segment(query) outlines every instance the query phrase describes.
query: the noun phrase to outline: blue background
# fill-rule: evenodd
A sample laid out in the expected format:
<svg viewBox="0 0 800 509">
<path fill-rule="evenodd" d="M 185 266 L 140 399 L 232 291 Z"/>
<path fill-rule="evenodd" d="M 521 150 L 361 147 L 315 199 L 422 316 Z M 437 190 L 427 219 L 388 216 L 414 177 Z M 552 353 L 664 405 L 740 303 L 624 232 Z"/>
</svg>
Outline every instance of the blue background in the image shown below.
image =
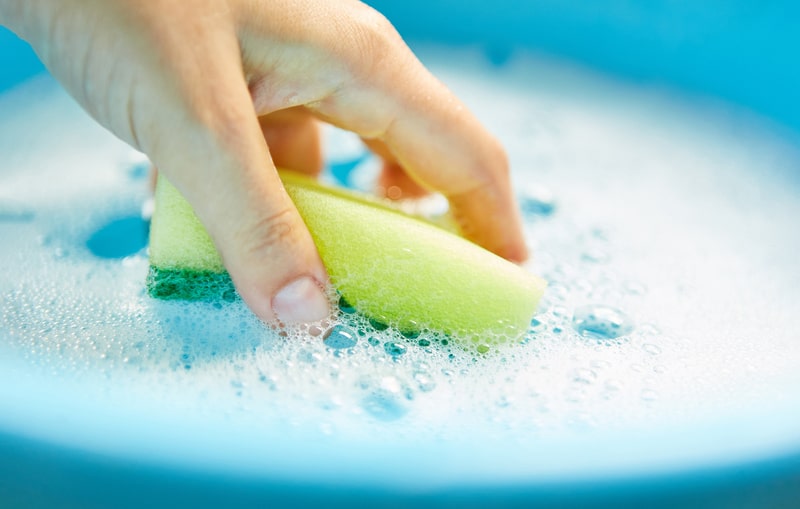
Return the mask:
<svg viewBox="0 0 800 509">
<path fill-rule="evenodd" d="M 565 57 L 644 83 L 666 84 L 728 100 L 757 111 L 800 131 L 800 67 L 797 54 L 800 49 L 800 2 L 783 1 L 707 0 L 593 0 L 494 0 L 490 2 L 471 0 L 373 0 L 368 2 L 383 12 L 408 40 L 433 39 L 455 44 L 483 44 L 499 59 L 515 46 L 527 47 Z M 42 67 L 28 46 L 7 30 L 0 28 L 0 91 L 40 71 Z"/>
</svg>

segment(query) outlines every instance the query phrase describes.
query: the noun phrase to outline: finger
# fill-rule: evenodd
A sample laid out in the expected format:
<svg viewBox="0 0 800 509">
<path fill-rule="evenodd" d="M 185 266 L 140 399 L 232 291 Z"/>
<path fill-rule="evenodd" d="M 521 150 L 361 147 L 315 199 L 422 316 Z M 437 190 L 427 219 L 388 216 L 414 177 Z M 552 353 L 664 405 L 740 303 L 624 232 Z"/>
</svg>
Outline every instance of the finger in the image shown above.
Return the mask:
<svg viewBox="0 0 800 509">
<path fill-rule="evenodd" d="M 275 166 L 289 169 L 307 174 L 311 176 L 318 176 L 323 167 L 323 160 L 321 146 L 319 123 L 315 117 L 303 108 L 296 107 L 278 111 L 259 118 L 259 123 Z"/>
<path fill-rule="evenodd" d="M 364 140 L 365 144 L 377 155 L 381 157 L 383 161 L 382 169 L 378 177 L 376 192 L 379 195 L 393 200 L 421 198 L 429 194 L 429 190 L 425 188 L 411 177 L 394 158 L 388 149 L 380 140 L 373 139 L 371 140 Z"/>
<path fill-rule="evenodd" d="M 147 78 L 160 77 L 152 83 L 140 81 L 131 124 L 136 126 L 137 138 L 159 169 L 183 194 L 212 238 L 240 295 L 257 316 L 270 323 L 294 324 L 311 322 L 329 316 L 329 303 L 324 288 L 327 276 L 310 235 L 278 177 L 241 72 L 237 42 L 233 33 L 212 32 L 191 45 L 169 39 L 174 34 L 167 28 L 162 41 L 173 52 L 167 62 L 181 62 L 182 70 L 177 77 L 166 69 L 144 74 Z"/>
<path fill-rule="evenodd" d="M 396 160 L 417 183 L 446 195 L 450 203 L 452 213 L 464 236 L 511 260 L 524 261 L 527 256 L 519 212 L 511 188 L 507 158 L 501 146 L 482 126 L 478 121 L 443 85 L 436 80 L 407 52 L 402 51 L 407 61 L 403 79 L 396 76 L 393 70 L 385 70 L 386 77 L 375 76 L 368 91 L 361 87 L 345 90 L 318 105 L 318 112 L 343 127 L 358 130 L 368 124 L 366 117 L 349 115 L 350 106 L 357 102 L 363 104 L 362 112 L 377 111 L 381 103 L 395 104 L 394 110 L 384 129 L 371 135 L 384 143 Z M 418 88 L 426 90 L 426 94 L 417 94 Z M 362 131 L 368 138 L 371 133 Z"/>
<path fill-rule="evenodd" d="M 307 41 L 306 45 L 292 48 L 290 54 L 276 54 L 268 39 L 253 34 L 273 30 L 276 18 L 254 12 L 244 20 L 245 56 L 249 67 L 260 70 L 249 77 L 250 88 L 258 111 L 273 111 L 291 105 L 304 104 L 322 119 L 359 134 L 364 138 L 378 140 L 386 146 L 395 160 L 422 186 L 442 193 L 449 199 L 452 213 L 466 237 L 509 259 L 523 261 L 527 256 L 520 218 L 511 188 L 506 155 L 501 146 L 452 93 L 423 67 L 384 17 L 360 2 L 335 2 L 322 12 L 315 3 L 298 0 L 295 4 L 308 6 L 308 12 L 290 30 L 291 36 Z M 291 58 L 304 64 L 278 70 L 273 64 L 277 60 Z"/>
</svg>

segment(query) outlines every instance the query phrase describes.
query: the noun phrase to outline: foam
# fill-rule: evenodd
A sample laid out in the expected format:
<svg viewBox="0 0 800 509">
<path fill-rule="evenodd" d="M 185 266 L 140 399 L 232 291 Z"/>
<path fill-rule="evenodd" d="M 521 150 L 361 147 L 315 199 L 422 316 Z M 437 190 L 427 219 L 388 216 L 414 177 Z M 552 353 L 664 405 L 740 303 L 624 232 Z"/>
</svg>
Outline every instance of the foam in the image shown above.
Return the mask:
<svg viewBox="0 0 800 509">
<path fill-rule="evenodd" d="M 456 348 L 434 335 L 404 336 L 343 312 L 337 321 L 279 334 L 258 322 L 239 301 L 227 304 L 159 302 L 146 296 L 147 251 L 98 258 L 86 245 L 87 239 L 119 218 L 136 216 L 149 195 L 140 157 L 90 121 L 47 78 L 31 82 L 1 97 L 0 152 L 5 155 L 0 178 L 0 219 L 0 258 L 8 269 L 0 272 L 0 429 L 129 457 L 279 476 L 352 477 L 366 481 L 432 483 L 481 482 L 653 469 L 750 457 L 798 447 L 800 364 L 797 254 L 800 244 L 794 219 L 800 216 L 797 150 L 793 140 L 751 115 L 660 90 L 644 90 L 529 55 L 518 55 L 502 68 L 491 67 L 479 53 L 432 48 L 421 55 L 507 144 L 521 198 L 528 201 L 525 227 L 535 258 L 527 268 L 546 277 L 550 285 L 525 343 L 480 354 Z M 601 325 L 583 336 L 576 325 L 576 310 L 602 317 L 616 309 L 631 332 L 612 338 Z M 349 150 L 341 154 L 342 175 L 365 186 L 375 161 Z M 353 332 L 353 347 L 331 347 L 325 331 L 337 326 Z M 375 456 L 394 459 L 376 465 Z"/>
</svg>

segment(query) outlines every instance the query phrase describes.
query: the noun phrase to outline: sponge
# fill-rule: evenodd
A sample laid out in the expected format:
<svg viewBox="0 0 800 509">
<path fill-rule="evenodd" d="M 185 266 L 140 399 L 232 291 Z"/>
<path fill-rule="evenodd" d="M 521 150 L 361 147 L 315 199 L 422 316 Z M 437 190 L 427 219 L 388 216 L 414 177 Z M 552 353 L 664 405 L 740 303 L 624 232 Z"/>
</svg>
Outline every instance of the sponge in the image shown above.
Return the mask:
<svg viewBox="0 0 800 509">
<path fill-rule="evenodd" d="M 284 185 L 309 229 L 333 285 L 345 300 L 360 313 L 376 321 L 397 327 L 401 331 L 434 330 L 468 341 L 487 343 L 517 338 L 526 332 L 545 286 L 542 279 L 457 235 L 417 217 L 406 214 L 376 199 L 339 188 L 330 187 L 297 173 L 281 170 Z M 151 226 L 150 249 L 150 271 L 147 282 L 150 295 L 161 299 L 234 300 L 236 294 L 215 247 L 189 205 L 169 182 L 160 176 L 156 190 L 156 205 Z"/>
</svg>

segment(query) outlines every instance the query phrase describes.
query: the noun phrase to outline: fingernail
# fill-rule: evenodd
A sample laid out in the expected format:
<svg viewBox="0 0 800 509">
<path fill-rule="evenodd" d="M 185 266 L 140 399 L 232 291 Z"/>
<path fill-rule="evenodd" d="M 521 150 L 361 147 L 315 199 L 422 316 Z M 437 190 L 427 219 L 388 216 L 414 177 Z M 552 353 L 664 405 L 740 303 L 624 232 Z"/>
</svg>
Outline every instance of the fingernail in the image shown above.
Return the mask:
<svg viewBox="0 0 800 509">
<path fill-rule="evenodd" d="M 294 325 L 312 322 L 327 318 L 330 314 L 329 301 L 317 282 L 311 276 L 305 276 L 297 279 L 284 286 L 274 297 L 272 301 L 273 312 L 280 321 L 287 325 Z"/>
</svg>

